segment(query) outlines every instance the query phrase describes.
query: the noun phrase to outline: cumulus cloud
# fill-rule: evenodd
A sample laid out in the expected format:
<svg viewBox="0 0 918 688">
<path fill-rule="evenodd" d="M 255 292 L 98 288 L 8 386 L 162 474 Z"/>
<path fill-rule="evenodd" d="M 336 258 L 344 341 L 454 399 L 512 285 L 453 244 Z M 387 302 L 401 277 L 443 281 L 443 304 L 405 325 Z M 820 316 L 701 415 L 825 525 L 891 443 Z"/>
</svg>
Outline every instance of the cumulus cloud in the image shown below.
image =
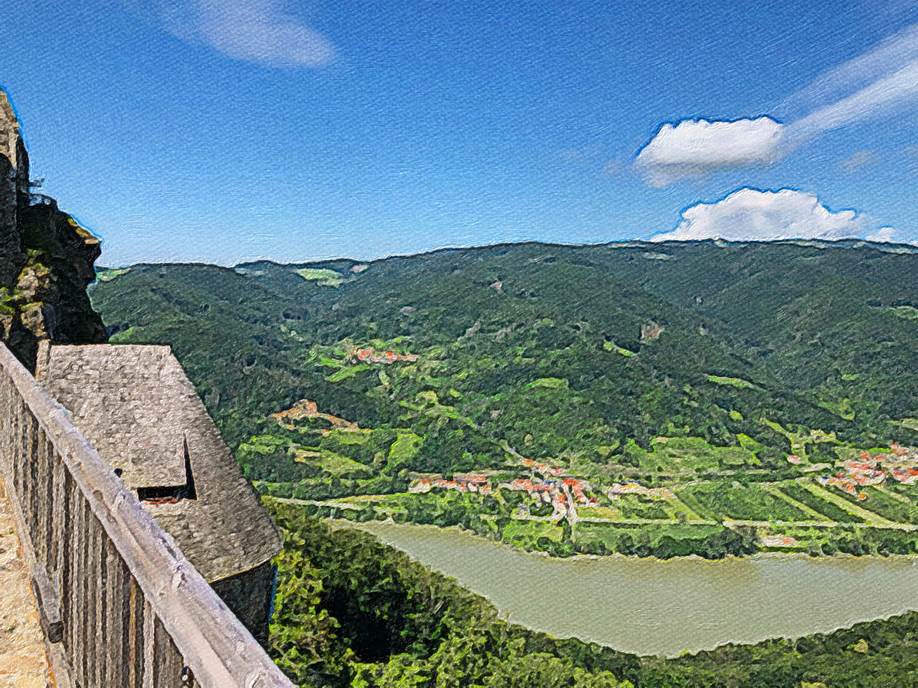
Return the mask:
<svg viewBox="0 0 918 688">
<path fill-rule="evenodd" d="M 641 150 L 635 161 L 636 168 L 654 185 L 664 185 L 682 177 L 703 174 L 721 168 L 753 164 L 765 164 L 775 161 L 784 138 L 784 126 L 772 118 L 764 116 L 753 119 L 741 119 L 733 121 L 684 120 L 676 124 L 664 124 L 649 143 Z"/>
<path fill-rule="evenodd" d="M 809 113 L 784 123 L 767 116 L 734 120 L 684 120 L 676 124 L 664 124 L 635 157 L 635 168 L 653 185 L 664 185 L 685 177 L 701 175 L 723 168 L 774 163 L 824 132 L 887 114 L 897 108 L 918 102 L 918 23 L 889 38 L 871 50 L 831 70 L 788 99 L 785 110 L 807 106 Z"/>
<path fill-rule="evenodd" d="M 877 231 L 867 235 L 866 239 L 870 241 L 879 242 L 890 242 L 894 241 L 894 235 L 896 231 L 894 228 L 887 226 L 878 229 Z"/>
<path fill-rule="evenodd" d="M 862 214 L 850 209 L 835 211 L 829 209 L 813 194 L 791 189 L 773 191 L 742 188 L 715 202 L 696 204 L 684 210 L 675 230 L 653 236 L 652 241 L 714 239 L 763 241 L 796 238 L 823 239 L 829 240 L 862 236 L 871 229 L 869 220 Z M 891 237 L 892 228 L 885 227 L 877 231 L 876 236 Z"/>
<path fill-rule="evenodd" d="M 334 60 L 335 50 L 330 41 L 289 12 L 281 0 L 156 0 L 154 10 L 157 18 L 170 33 L 188 42 L 206 44 L 229 57 L 274 67 L 299 68 L 311 68 L 323 66 Z"/>
</svg>

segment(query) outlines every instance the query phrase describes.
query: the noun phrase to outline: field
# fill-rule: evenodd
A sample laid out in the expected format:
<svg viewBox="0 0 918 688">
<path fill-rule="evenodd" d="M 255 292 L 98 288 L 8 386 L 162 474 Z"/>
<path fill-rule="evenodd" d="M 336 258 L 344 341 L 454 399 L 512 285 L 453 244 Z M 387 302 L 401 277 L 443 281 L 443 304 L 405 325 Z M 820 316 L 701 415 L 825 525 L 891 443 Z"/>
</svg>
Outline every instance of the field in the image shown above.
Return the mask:
<svg viewBox="0 0 918 688">
<path fill-rule="evenodd" d="M 657 437 L 646 451 L 636 445 L 624 447 L 622 463 L 603 466 L 581 461 L 538 462 L 521 456 L 507 445 L 504 463 L 451 474 L 406 472 L 423 443 L 423 436 L 407 428 L 381 429 L 331 426 L 347 421 L 315 410 L 306 418 L 285 412 L 268 432 L 253 436 L 240 446 L 240 456 L 262 476 L 270 466 L 273 480 L 257 483 L 263 492 L 298 505 L 316 515 L 364 521 L 378 519 L 463 527 L 520 548 L 557 555 L 618 553 L 666 558 L 691 554 L 711 557 L 767 551 L 804 552 L 812 554 L 915 553 L 918 549 L 918 508 L 915 488 L 889 479 L 887 484 L 863 486 L 853 497 L 815 473 L 812 464 L 788 465 L 780 470 L 763 471 L 756 454 L 760 443 L 748 436 L 740 437 L 736 447 L 715 447 L 698 437 Z M 456 419 L 451 407 L 432 394 L 407 407 L 432 419 Z M 841 451 L 835 466 L 826 469 L 826 475 L 844 475 L 856 453 Z M 554 378 L 541 378 L 532 385 L 532 389 L 557 389 L 565 386 Z M 795 437 L 822 437 L 819 433 L 799 431 Z"/>
</svg>

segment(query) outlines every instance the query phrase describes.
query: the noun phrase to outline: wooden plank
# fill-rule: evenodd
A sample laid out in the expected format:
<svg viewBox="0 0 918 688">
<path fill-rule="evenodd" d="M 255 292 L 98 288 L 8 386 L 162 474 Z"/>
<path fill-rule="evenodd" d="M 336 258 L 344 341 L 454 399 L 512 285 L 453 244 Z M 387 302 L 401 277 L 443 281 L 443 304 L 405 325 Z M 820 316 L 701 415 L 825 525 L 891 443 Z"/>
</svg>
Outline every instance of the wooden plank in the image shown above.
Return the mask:
<svg viewBox="0 0 918 688">
<path fill-rule="evenodd" d="M 38 510 L 37 528 L 35 536 L 36 554 L 38 561 L 46 571 L 50 571 L 51 555 L 53 538 L 52 529 L 54 490 L 52 467 L 54 453 L 53 446 L 45 433 L 39 428 L 37 463 L 38 463 L 38 482 L 36 493 L 38 497 L 36 503 Z"/>
<path fill-rule="evenodd" d="M 110 658 L 110 651 L 108 631 L 106 627 L 106 611 L 108 588 L 108 570 L 106 564 L 105 546 L 107 539 L 106 533 L 98 521 L 94 521 L 93 528 L 92 566 L 94 573 L 92 578 L 93 610 L 92 622 L 95 641 L 94 650 L 91 654 L 92 664 L 91 674 L 97 686 L 106 686 L 105 679 L 107 664 Z"/>
<path fill-rule="evenodd" d="M 91 523 L 93 516 L 88 502 L 78 490 L 79 508 L 82 513 L 81 524 L 77 546 L 79 550 L 77 574 L 78 578 L 78 594 L 75 609 L 78 615 L 77 634 L 74 661 L 78 666 L 77 673 L 79 685 L 87 687 L 91 685 L 91 674 L 90 655 L 93 649 L 91 622 L 94 612 L 92 599 L 93 593 L 91 559 L 93 530 Z"/>
<path fill-rule="evenodd" d="M 143 658 L 142 663 L 143 667 L 142 688 L 155 688 L 155 665 L 156 623 L 155 612 L 149 600 L 145 598 L 143 608 Z"/>
<path fill-rule="evenodd" d="M 107 574 L 106 579 L 105 630 L 108 648 L 104 676 L 104 686 L 125 686 L 127 679 L 128 646 L 130 641 L 128 617 L 129 613 L 130 577 L 125 565 L 117 554 L 113 544 L 106 539 L 105 555 Z"/>
<path fill-rule="evenodd" d="M 52 643 L 57 643 L 61 641 L 63 636 L 63 625 L 60 614 L 60 603 L 56 592 L 52 587 L 46 571 L 40 562 L 36 562 L 32 567 L 31 582 L 32 590 L 39 608 L 41 626 L 48 641 Z"/>
<path fill-rule="evenodd" d="M 182 657 L 169 635 L 157 618 L 156 622 L 156 632 L 154 646 L 155 657 L 154 661 L 155 673 L 153 684 L 154 688 L 181 688 L 182 684 L 181 680 L 184 662 Z"/>
<path fill-rule="evenodd" d="M 71 515 L 68 508 L 68 489 L 67 474 L 62 462 L 54 451 L 50 457 L 53 488 L 50 507 L 49 532 L 49 538 L 50 544 L 48 556 L 49 560 L 47 568 L 52 583 L 61 601 L 62 606 L 61 610 L 62 616 L 66 614 L 66 596 L 64 592 L 64 584 L 65 554 L 71 535 L 70 531 Z"/>
<path fill-rule="evenodd" d="M 76 674 L 77 641 L 79 608 L 79 542 L 82 531 L 82 503 L 78 494 L 78 487 L 68 479 L 67 498 L 67 508 L 69 512 L 71 521 L 70 536 L 64 543 L 62 547 L 64 551 L 63 558 L 62 583 L 61 591 L 62 595 L 62 615 L 65 627 L 64 638 L 64 643 L 67 648 L 74 674 Z"/>
<path fill-rule="evenodd" d="M 26 510 L 26 523 L 29 530 L 29 537 L 34 546 L 35 537 L 37 533 L 36 520 L 39 507 L 36 503 L 37 481 L 35 456 L 37 452 L 37 444 L 38 424 L 33 415 L 26 410 L 24 418 L 25 433 L 23 454 L 20 458 L 21 468 L 21 490 L 19 494 L 20 503 Z"/>
<path fill-rule="evenodd" d="M 128 614 L 128 654 L 127 659 L 128 673 L 127 688 L 142 688 L 143 674 L 144 644 L 144 600 L 142 592 L 134 579 L 130 577 L 129 583 Z"/>
<path fill-rule="evenodd" d="M 14 399 L 12 411 L 12 436 L 10 458 L 10 472 L 12 479 L 13 487 L 20 499 L 23 495 L 21 483 L 21 475 L 22 465 L 21 458 L 25 449 L 24 444 L 25 437 L 24 432 L 24 401 L 21 399 Z"/>
</svg>

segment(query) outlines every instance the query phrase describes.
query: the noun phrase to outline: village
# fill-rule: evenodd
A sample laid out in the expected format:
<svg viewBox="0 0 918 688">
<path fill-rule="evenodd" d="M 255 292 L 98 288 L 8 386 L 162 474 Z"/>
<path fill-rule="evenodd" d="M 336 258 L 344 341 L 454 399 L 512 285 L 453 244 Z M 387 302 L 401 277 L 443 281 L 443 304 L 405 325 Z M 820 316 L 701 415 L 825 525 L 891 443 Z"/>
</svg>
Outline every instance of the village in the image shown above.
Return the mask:
<svg viewBox="0 0 918 688">
<path fill-rule="evenodd" d="M 488 496 L 503 490 L 524 494 L 530 499 L 514 507 L 513 518 L 524 520 L 543 520 L 556 523 L 566 520 L 571 526 L 584 519 L 596 522 L 607 520 L 607 516 L 593 511 L 586 517 L 578 513 L 578 508 L 600 507 L 600 500 L 613 507 L 621 500 L 636 496 L 646 503 L 681 503 L 675 486 L 648 486 L 634 480 L 618 482 L 599 488 L 584 479 L 573 476 L 565 468 L 545 462 L 518 456 L 518 464 L 527 474 L 507 480 L 506 472 L 484 471 L 459 474 L 447 477 L 435 474 L 417 474 L 408 489 L 409 493 L 424 494 L 439 490 Z M 837 489 L 862 502 L 870 498 L 862 488 L 879 485 L 887 481 L 907 485 L 918 484 L 918 450 L 892 443 L 888 452 L 874 453 L 862 451 L 856 459 L 848 459 L 837 464 L 838 470 L 834 474 L 817 478 L 815 482 L 825 487 Z M 784 534 L 770 534 L 766 531 L 760 534 L 761 545 L 780 549 L 798 545 L 797 539 Z M 723 523 L 753 522 L 749 518 L 737 520 L 728 516 Z M 551 514 L 546 516 L 547 507 L 551 507 Z"/>
<path fill-rule="evenodd" d="M 526 493 L 536 505 L 550 505 L 553 510 L 549 520 L 557 522 L 565 519 L 572 525 L 578 521 L 577 506 L 586 507 L 598 505 L 598 500 L 587 493 L 593 489 L 587 481 L 573 477 L 565 477 L 563 468 L 522 457 L 520 464 L 529 470 L 529 477 L 515 479 L 497 485 L 497 489 Z M 409 488 L 410 493 L 426 493 L 435 489 L 448 490 L 486 495 L 491 494 L 493 490 L 490 477 L 487 473 L 456 474 L 451 480 L 440 477 L 419 477 Z M 515 515 L 519 518 L 530 518 L 530 505 L 525 503 L 519 506 Z"/>
<path fill-rule="evenodd" d="M 861 501 L 867 501 L 868 494 L 858 488 L 863 487 L 880 485 L 888 479 L 906 485 L 918 484 L 918 449 L 904 447 L 894 442 L 890 445 L 890 452 L 872 454 L 866 451 L 861 451 L 858 459 L 845 461 L 841 470 L 832 475 L 819 478 L 820 484 L 837 489 Z"/>
</svg>

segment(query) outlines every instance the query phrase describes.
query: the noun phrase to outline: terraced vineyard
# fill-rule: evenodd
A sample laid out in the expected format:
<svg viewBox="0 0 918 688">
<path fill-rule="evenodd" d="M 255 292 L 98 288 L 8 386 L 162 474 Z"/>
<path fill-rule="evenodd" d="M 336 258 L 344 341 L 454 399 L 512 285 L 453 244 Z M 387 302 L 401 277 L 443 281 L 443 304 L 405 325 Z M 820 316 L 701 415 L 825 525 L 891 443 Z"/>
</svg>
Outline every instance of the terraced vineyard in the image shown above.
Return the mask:
<svg viewBox="0 0 918 688">
<path fill-rule="evenodd" d="M 854 457 L 842 447 L 834 465 L 788 464 L 779 471 L 762 469 L 750 437 L 731 448 L 711 447 L 701 438 L 654 438 L 648 450 L 626 447 L 623 456 L 634 462 L 598 465 L 576 461 L 548 463 L 527 458 L 506 446 L 503 461 L 468 473 L 405 473 L 418 454 L 424 438 L 407 428 L 369 429 L 320 412 L 315 404 L 303 401 L 291 410 L 275 414 L 272 434 L 257 435 L 240 445 L 239 455 L 262 491 L 317 515 L 361 521 L 377 519 L 462 526 L 519 547 L 561 555 L 617 552 L 665 557 L 693 554 L 712 557 L 772 550 L 815 554 L 912 553 L 917 540 L 915 489 L 890 477 L 897 467 L 916 465 L 918 454 L 899 445 Z M 432 397 L 425 408 L 440 418 L 455 420 L 459 417 Z M 874 482 L 859 487 L 852 496 L 841 488 L 849 482 Z M 339 495 L 321 499 L 323 486 Z"/>
</svg>

